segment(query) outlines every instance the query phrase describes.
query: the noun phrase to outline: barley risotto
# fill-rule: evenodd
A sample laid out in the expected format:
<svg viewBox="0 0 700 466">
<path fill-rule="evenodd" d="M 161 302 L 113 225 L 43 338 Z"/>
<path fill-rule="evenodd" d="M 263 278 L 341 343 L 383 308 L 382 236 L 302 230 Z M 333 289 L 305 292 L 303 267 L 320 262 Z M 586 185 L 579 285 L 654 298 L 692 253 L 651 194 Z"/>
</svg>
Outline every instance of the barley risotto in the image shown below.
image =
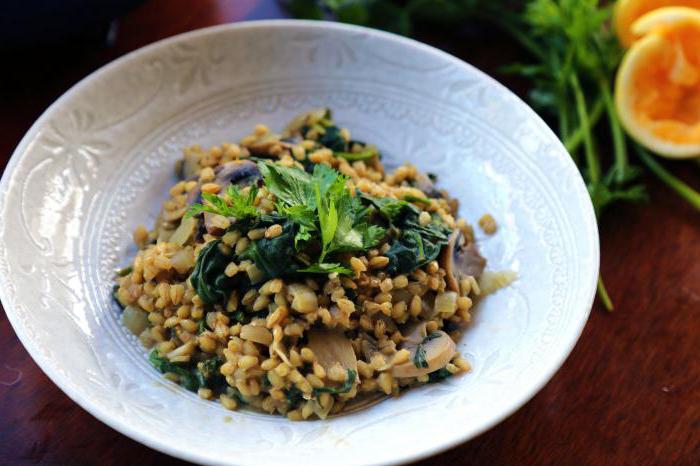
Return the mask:
<svg viewBox="0 0 700 466">
<path fill-rule="evenodd" d="M 225 408 L 235 409 L 243 405 L 296 420 L 327 416 L 363 406 L 381 397 L 398 394 L 414 385 L 436 382 L 469 370 L 469 363 L 457 352 L 455 342 L 470 319 L 471 300 L 480 293 L 478 281 L 486 264 L 475 245 L 472 228 L 462 219 L 456 219 L 458 202 L 436 186 L 434 177 L 406 164 L 386 174 L 377 147 L 352 139 L 349 130 L 336 126 L 328 109 L 317 109 L 295 117 L 279 135 L 261 124 L 237 144 L 227 143 L 204 150 L 196 145 L 185 149 L 175 168 L 180 180 L 171 189 L 152 231 L 138 226 L 133 237 L 139 249 L 131 265 L 119 271 L 113 293 L 123 310 L 122 321 L 150 349 L 149 362 L 167 378 L 207 399 L 218 399 Z M 495 221 L 488 215 L 479 223 L 490 234 L 496 230 Z"/>
</svg>

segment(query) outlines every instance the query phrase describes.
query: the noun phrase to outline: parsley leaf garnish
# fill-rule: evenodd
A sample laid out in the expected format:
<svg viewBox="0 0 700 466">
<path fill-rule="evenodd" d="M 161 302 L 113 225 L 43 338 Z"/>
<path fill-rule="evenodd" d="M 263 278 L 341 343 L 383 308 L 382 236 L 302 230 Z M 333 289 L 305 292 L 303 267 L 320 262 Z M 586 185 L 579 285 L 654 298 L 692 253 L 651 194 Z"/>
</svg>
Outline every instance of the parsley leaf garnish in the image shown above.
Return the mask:
<svg viewBox="0 0 700 466">
<path fill-rule="evenodd" d="M 368 225 L 363 205 L 347 187 L 348 178 L 324 164 L 316 164 L 312 174 L 296 168 L 261 162 L 259 168 L 264 178 L 266 187 L 278 198 L 277 211 L 299 227 L 294 239 L 295 248 L 299 249 L 302 244 L 317 239 L 321 249 L 317 262 L 297 271 L 309 273 L 327 273 L 336 272 L 345 274 L 351 272 L 345 266 L 326 259 L 336 253 L 367 250 L 377 244 L 386 236 L 386 230 L 379 225 Z"/>
<path fill-rule="evenodd" d="M 208 212 L 226 217 L 233 217 L 239 220 L 258 216 L 260 214 L 254 204 L 258 191 L 257 186 L 251 186 L 247 195 L 244 195 L 238 187 L 230 184 L 227 189 L 228 202 L 223 198 L 211 193 L 203 193 L 202 196 L 204 203 L 195 203 L 189 208 L 184 217 L 186 219 L 204 212 Z"/>
</svg>

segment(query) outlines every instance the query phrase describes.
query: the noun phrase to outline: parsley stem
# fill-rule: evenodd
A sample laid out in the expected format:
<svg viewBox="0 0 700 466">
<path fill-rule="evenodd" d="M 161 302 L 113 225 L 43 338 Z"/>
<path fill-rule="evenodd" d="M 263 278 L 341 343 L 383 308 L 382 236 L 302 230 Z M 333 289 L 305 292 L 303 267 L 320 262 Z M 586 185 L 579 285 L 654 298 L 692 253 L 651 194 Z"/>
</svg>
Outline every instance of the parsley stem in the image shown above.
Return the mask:
<svg viewBox="0 0 700 466">
<path fill-rule="evenodd" d="M 571 73 L 570 82 L 574 95 L 576 107 L 581 126 L 583 133 L 583 140 L 588 171 L 588 175 L 591 183 L 595 184 L 600 181 L 600 168 L 598 159 L 595 151 L 588 113 L 586 106 L 585 97 L 581 88 L 577 73 Z"/>
<path fill-rule="evenodd" d="M 612 312 L 614 310 L 614 306 L 606 289 L 601 274 L 599 275 L 597 286 L 598 295 L 603 305 L 608 312 Z"/>
<path fill-rule="evenodd" d="M 578 126 L 569 136 L 562 140 L 566 148 L 570 153 L 575 152 L 583 141 L 584 130 L 582 126 Z M 605 107 L 603 99 L 599 98 L 594 103 L 589 114 L 589 122 L 591 128 L 595 127 L 601 117 Z"/>
<path fill-rule="evenodd" d="M 615 182 L 619 185 L 623 184 L 626 180 L 628 176 L 628 158 L 625 137 L 620 124 L 610 90 L 610 84 L 608 79 L 602 78 L 599 81 L 599 85 L 608 116 L 614 150 L 615 178 Z"/>
<path fill-rule="evenodd" d="M 558 113 L 559 127 L 559 136 L 562 141 L 568 140 L 570 129 L 569 112 L 564 109 L 560 109 Z M 558 96 L 562 102 L 565 99 L 561 96 Z"/>
<path fill-rule="evenodd" d="M 546 59 L 541 47 L 526 34 L 523 31 L 518 25 L 519 20 L 518 16 L 500 7 L 492 8 L 490 2 L 484 2 L 474 13 L 475 18 L 486 20 L 491 22 L 508 34 L 520 44 L 525 49 L 540 61 L 545 63 Z"/>
<path fill-rule="evenodd" d="M 662 181 L 694 207 L 700 211 L 700 193 L 689 186 L 665 169 L 661 164 L 657 162 L 651 154 L 639 145 L 635 144 L 636 151 L 639 157 L 649 170 L 653 173 Z"/>
</svg>

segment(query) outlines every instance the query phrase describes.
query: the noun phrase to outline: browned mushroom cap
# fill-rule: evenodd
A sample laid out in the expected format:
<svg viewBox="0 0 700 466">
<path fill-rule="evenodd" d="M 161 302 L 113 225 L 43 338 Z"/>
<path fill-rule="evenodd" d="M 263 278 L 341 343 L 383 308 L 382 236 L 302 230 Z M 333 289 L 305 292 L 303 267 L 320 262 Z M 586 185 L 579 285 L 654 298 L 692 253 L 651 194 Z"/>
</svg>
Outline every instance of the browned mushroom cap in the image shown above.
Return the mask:
<svg viewBox="0 0 700 466">
<path fill-rule="evenodd" d="M 217 167 L 215 171 L 216 177 L 214 182 L 220 186 L 224 191 L 230 183 L 241 186 L 245 186 L 249 185 L 258 179 L 261 175 L 256 164 L 249 160 L 238 160 L 225 163 Z"/>
<path fill-rule="evenodd" d="M 432 333 L 430 339 L 423 339 L 418 344 L 414 344 L 415 340 L 410 341 L 406 340 L 402 346 L 410 351 L 410 356 L 408 361 L 399 365 L 394 366 L 392 370 L 393 376 L 398 378 L 417 377 L 431 373 L 446 366 L 456 353 L 456 345 L 449 335 L 442 331 L 437 331 Z M 428 367 L 417 367 L 414 360 L 417 350 L 420 345 L 425 352 L 425 361 Z"/>
<path fill-rule="evenodd" d="M 477 278 L 481 275 L 486 265 L 486 261 L 480 254 L 473 242 L 466 243 L 464 236 L 458 228 L 450 236 L 448 244 L 443 250 L 440 257 L 440 264 L 445 269 L 448 288 L 454 291 L 459 291 L 459 283 L 460 279 L 468 276 L 473 276 Z"/>
<path fill-rule="evenodd" d="M 317 361 L 324 369 L 328 369 L 336 363 L 340 363 L 343 368 L 357 371 L 357 359 L 350 339 L 346 337 L 341 330 L 322 328 L 313 328 L 308 333 L 308 347 L 312 350 Z"/>
<path fill-rule="evenodd" d="M 422 191 L 427 197 L 432 198 L 438 198 L 442 197 L 442 193 L 436 188 L 433 182 L 426 174 L 422 173 L 417 173 L 415 179 L 416 187 Z"/>
</svg>

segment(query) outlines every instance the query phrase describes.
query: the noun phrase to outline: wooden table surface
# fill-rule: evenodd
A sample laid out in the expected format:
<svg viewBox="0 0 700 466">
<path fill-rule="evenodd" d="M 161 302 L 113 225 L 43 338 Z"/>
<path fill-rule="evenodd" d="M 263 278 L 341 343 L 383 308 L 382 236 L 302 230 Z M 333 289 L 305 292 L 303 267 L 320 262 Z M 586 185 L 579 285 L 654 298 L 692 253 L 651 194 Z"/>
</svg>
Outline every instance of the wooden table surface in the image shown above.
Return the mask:
<svg viewBox="0 0 700 466">
<path fill-rule="evenodd" d="M 421 463 L 466 465 L 551 464 L 700 464 L 700 215 L 653 179 L 647 179 L 652 202 L 645 205 L 616 207 L 605 213 L 600 231 L 602 246 L 602 270 L 617 309 L 608 315 L 597 302 L 578 344 L 560 371 L 530 402 L 494 429 L 462 445 Z M 0 315 L 0 464 L 130 464 L 146 465 L 182 463 L 130 440 L 98 421 L 63 394 L 34 363 L 16 337 L 3 311 Z M 0 84 L 0 164 L 3 168 L 19 140 L 46 107 L 80 78 L 122 54 L 162 38 L 201 27 L 246 19 L 281 16 L 282 12 L 273 0 L 149 0 L 122 18 L 115 44 L 108 48 L 25 54 L 12 57 L 12 67 L 5 59 Z M 519 51 L 491 31 L 452 32 L 448 35 L 422 34 L 418 37 L 463 58 L 495 76 L 522 95 L 526 90 L 523 84 L 496 74 L 498 64 L 520 58 Z M 666 165 L 692 185 L 700 187 L 700 169 L 691 163 Z M 483 43 L 482 35 L 487 34 L 489 47 L 477 49 L 469 44 Z"/>
</svg>

